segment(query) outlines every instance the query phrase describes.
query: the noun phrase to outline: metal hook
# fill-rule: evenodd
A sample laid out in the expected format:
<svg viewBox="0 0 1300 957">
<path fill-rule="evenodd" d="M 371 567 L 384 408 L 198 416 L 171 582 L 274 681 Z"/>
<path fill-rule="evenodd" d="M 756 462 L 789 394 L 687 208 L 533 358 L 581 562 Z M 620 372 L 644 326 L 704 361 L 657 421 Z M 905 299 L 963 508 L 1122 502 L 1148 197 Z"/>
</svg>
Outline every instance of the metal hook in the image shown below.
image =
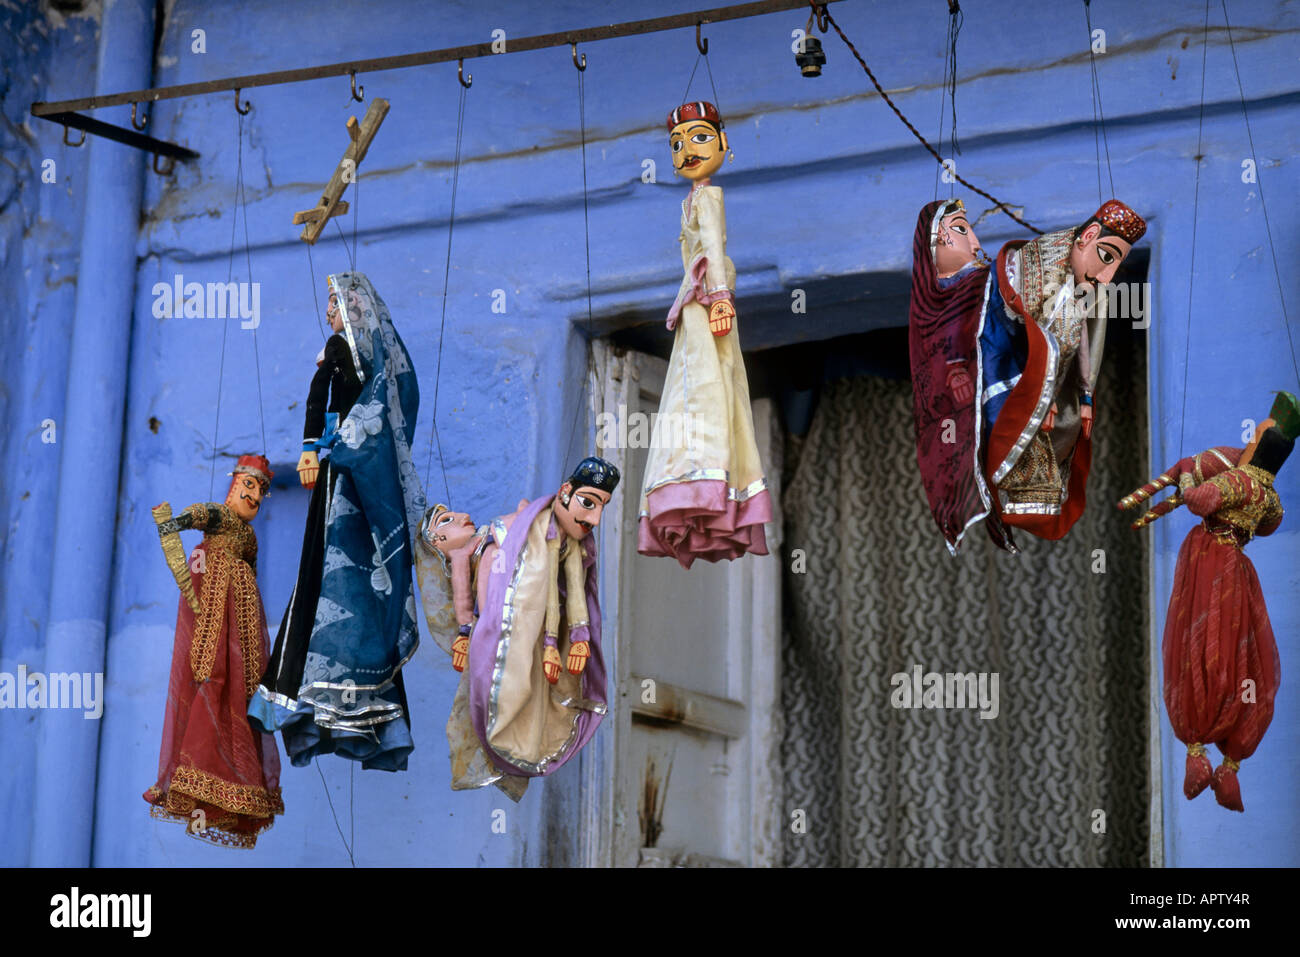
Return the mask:
<svg viewBox="0 0 1300 957">
<path fill-rule="evenodd" d="M 696 29 L 696 44 L 700 55 L 707 56 L 709 48 L 709 40 L 701 38 L 701 31 L 702 23 L 697 22 Z"/>
<path fill-rule="evenodd" d="M 132 102 L 131 109 L 131 123 L 133 128 L 139 131 L 143 131 L 147 126 L 149 117 L 147 115 L 143 117 L 137 122 L 137 109 L 139 104 Z"/>
<path fill-rule="evenodd" d="M 159 167 L 159 160 L 162 158 L 160 154 L 154 154 L 152 164 L 153 169 L 155 173 L 161 176 L 169 176 L 173 173 L 175 166 L 175 157 L 167 157 L 167 163 L 164 169 Z"/>
<path fill-rule="evenodd" d="M 585 71 L 587 65 L 585 51 L 581 57 L 581 63 L 579 60 L 576 41 L 571 44 L 573 62 L 575 67 L 581 72 Z"/>
<path fill-rule="evenodd" d="M 69 132 L 69 128 L 65 123 L 64 127 L 63 138 L 63 142 L 66 146 L 75 147 L 80 147 L 84 144 L 86 137 L 86 133 L 83 129 L 81 132 L 81 138 L 75 142 L 70 141 L 68 137 Z"/>
<path fill-rule="evenodd" d="M 361 87 L 359 91 L 356 82 L 356 75 L 355 71 L 350 72 L 351 84 L 351 95 L 353 100 L 357 102 L 362 102 L 364 95 L 364 86 Z"/>
<path fill-rule="evenodd" d="M 247 101 L 243 102 L 242 107 L 240 100 L 240 88 L 235 88 L 235 108 L 240 115 L 247 115 L 251 110 L 251 103 Z"/>
<path fill-rule="evenodd" d="M 461 85 L 467 89 L 471 87 L 472 83 L 472 74 L 465 76 L 463 68 L 463 59 L 458 59 L 458 78 Z"/>
</svg>

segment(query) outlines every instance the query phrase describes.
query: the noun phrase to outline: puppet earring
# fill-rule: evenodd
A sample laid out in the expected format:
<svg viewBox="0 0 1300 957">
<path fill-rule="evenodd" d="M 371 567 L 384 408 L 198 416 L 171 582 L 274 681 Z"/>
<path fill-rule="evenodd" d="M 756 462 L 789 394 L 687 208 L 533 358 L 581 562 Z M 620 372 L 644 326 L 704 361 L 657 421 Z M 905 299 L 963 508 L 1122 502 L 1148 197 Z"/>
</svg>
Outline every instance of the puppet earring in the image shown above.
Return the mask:
<svg viewBox="0 0 1300 957">
<path fill-rule="evenodd" d="M 734 162 L 735 158 L 734 150 L 728 150 L 729 158 L 729 162 Z"/>
</svg>

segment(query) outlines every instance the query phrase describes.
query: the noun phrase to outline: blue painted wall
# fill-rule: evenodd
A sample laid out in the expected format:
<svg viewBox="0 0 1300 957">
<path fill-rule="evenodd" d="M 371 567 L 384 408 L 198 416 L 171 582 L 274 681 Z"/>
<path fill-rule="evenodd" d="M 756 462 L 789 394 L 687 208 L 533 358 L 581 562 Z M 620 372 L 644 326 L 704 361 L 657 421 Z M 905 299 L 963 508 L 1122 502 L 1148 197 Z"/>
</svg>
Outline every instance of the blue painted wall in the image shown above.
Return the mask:
<svg viewBox="0 0 1300 957">
<path fill-rule="evenodd" d="M 32 835 L 55 831 L 69 813 L 87 821 L 55 856 L 71 864 L 346 864 L 324 789 L 349 834 L 349 788 L 353 788 L 358 864 L 532 864 L 574 855 L 572 843 L 547 838 L 573 823 L 571 780 L 536 786 L 517 809 L 491 793 L 450 793 L 443 731 L 454 677 L 431 642 L 411 662 L 408 681 L 417 747 L 406 775 L 355 772 L 342 760 L 283 772 L 287 813 L 249 855 L 218 852 L 150 819 L 139 795 L 154 780 L 176 605 L 175 587 L 159 556 L 148 508 L 164 498 L 179 506 L 208 498 L 217 403 L 217 492 L 235 454 L 265 448 L 280 476 L 257 529 L 262 548 L 260 582 L 270 618 L 277 621 L 289 591 L 308 496 L 293 483 L 305 393 L 321 338 L 307 253 L 289 218 L 312 204 L 346 144 L 343 121 L 364 112 L 340 79 L 245 91 L 254 108 L 241 127 L 229 94 L 159 102 L 150 129 L 203 154 L 167 180 L 146 172 L 139 218 L 84 232 L 90 163 L 128 163 L 126 148 L 65 149 L 58 128 L 27 116 L 30 101 L 88 94 L 100 69 L 99 32 L 116 7 L 69 18 L 5 5 L 0 221 L 5 439 L 0 498 L 5 538 L 0 671 L 42 667 L 50 654 L 51 580 L 103 579 L 111 586 L 83 669 L 107 672 L 107 712 L 95 727 L 93 768 L 60 768 L 59 736 L 72 733 L 52 716 L 0 710 L 0 812 L 13 826 L 0 839 L 0 864 L 51 860 Z M 1097 0 L 1092 19 L 1108 36 L 1098 66 L 1116 193 L 1148 216 L 1152 304 L 1150 377 L 1152 473 L 1207 445 L 1239 442 L 1243 418 L 1265 415 L 1273 388 L 1296 388 L 1259 195 L 1264 189 L 1289 309 L 1300 309 L 1297 232 L 1300 11 L 1280 0 L 1230 4 L 1261 182 L 1242 183 L 1242 161 L 1250 156 L 1227 39 L 1217 15 L 1211 18 L 1194 280 L 1188 289 L 1201 75 L 1201 3 L 1139 5 Z M 438 417 L 452 504 L 486 518 L 554 487 L 584 440 L 568 441 L 585 364 L 586 268 L 576 74 L 565 48 L 472 61 L 446 313 Z M 836 35 L 825 37 L 826 76 L 801 80 L 789 47 L 801 13 L 706 27 L 715 89 L 737 157 L 722 173 L 741 307 L 809 289 L 809 310 L 746 342 L 767 347 L 844 332 L 844 280 L 861 276 L 861 328 L 906 314 L 870 305 L 889 290 L 870 277 L 907 274 L 916 209 L 935 194 L 935 166 L 872 89 Z M 1079 222 L 1098 205 L 1086 29 L 1079 4 L 969 3 L 959 49 L 959 171 L 1048 229 Z M 691 30 L 586 46 L 587 173 L 593 310 L 602 331 L 661 318 L 680 278 L 676 217 L 684 188 L 672 179 L 661 118 L 680 100 L 696 56 Z M 368 101 L 382 95 L 393 107 L 349 196 L 358 213 L 339 221 L 410 348 L 424 388 L 416 464 L 426 465 L 447 247 L 458 85 L 451 65 L 358 77 Z M 247 3 L 177 2 L 166 6 L 151 83 L 162 85 L 476 42 L 590 25 L 590 3 Z M 1247 815 L 1181 798 L 1182 755 L 1161 708 L 1164 856 L 1169 865 L 1299 864 L 1300 711 L 1296 525 L 1251 545 L 1281 650 L 1284 680 L 1272 729 L 1241 775 Z M 103 428 L 120 440 L 121 467 L 103 471 L 70 448 L 41 442 L 41 423 L 87 397 L 69 378 L 71 330 L 87 309 L 76 260 L 99 245 L 134 246 L 137 266 L 126 303 L 99 318 L 129 345 L 119 370 L 125 414 Z M 937 136 L 944 41 L 941 6 L 847 0 L 832 11 L 902 109 L 930 136 Z M 224 329 L 218 320 L 154 318 L 152 287 L 182 274 L 187 281 L 260 281 L 261 327 Z M 117 490 L 111 533 L 75 542 L 74 468 Z M 1155 633 L 1162 625 L 1177 549 L 1192 521 L 1181 514 L 1153 528 Z M 680 12 L 681 0 L 604 4 L 605 23 Z M 317 287 L 349 257 L 334 227 L 312 253 Z M 978 231 L 986 248 L 1025 234 L 1007 218 L 990 214 Z M 1279 478 L 1283 502 L 1300 502 L 1300 468 Z M 425 483 L 433 500 L 446 497 L 436 461 Z M 492 834 L 491 811 L 508 807 L 508 833 Z M 702 66 L 690 94 L 714 98 Z M 45 158 L 57 161 L 57 183 L 39 182 Z M 206 54 L 191 53 L 193 30 L 205 30 Z M 643 182 L 644 160 L 657 163 L 657 182 Z M 241 162 L 247 204 L 234 200 Z M 1189 360 L 1192 390 L 1184 409 L 1183 374 Z M 495 290 L 504 290 L 506 313 L 493 313 Z M 57 537 L 67 563 L 50 567 Z M 978 213 L 989 204 L 959 191 Z"/>
</svg>

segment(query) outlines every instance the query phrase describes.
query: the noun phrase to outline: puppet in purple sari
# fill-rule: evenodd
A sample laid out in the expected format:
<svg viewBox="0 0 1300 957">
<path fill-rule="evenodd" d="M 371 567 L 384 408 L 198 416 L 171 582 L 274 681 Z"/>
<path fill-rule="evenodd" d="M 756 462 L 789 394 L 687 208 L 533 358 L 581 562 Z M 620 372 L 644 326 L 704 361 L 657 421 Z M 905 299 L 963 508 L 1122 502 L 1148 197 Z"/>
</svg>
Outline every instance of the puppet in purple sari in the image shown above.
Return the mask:
<svg viewBox="0 0 1300 957">
<path fill-rule="evenodd" d="M 605 665 L 601 648 L 601 621 L 597 590 L 596 541 L 592 534 L 618 483 L 619 470 L 598 457 L 585 458 L 555 494 L 525 504 L 515 513 L 492 522 L 492 539 L 482 553 L 480 567 L 490 572 L 478 576 L 478 616 L 469 645 L 469 712 L 474 729 L 492 763 L 507 775 L 533 777 L 549 774 L 572 758 L 593 735 L 607 709 Z"/>
</svg>

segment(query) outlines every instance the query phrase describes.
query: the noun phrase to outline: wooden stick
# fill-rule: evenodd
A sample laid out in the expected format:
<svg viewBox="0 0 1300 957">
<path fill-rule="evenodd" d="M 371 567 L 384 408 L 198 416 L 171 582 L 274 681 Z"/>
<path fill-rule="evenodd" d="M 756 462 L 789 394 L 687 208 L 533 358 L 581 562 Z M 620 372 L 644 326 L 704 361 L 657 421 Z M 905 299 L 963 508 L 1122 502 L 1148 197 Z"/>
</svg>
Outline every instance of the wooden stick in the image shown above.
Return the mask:
<svg viewBox="0 0 1300 957">
<path fill-rule="evenodd" d="M 309 244 L 314 244 L 320 236 L 330 218 L 346 210 L 346 203 L 343 210 L 338 209 L 347 184 L 354 181 L 371 144 L 389 109 L 389 102 L 383 99 L 374 99 L 359 126 L 355 117 L 350 117 L 347 124 L 350 142 L 324 191 L 318 206 L 312 209 L 296 213 L 293 220 L 295 225 L 306 223 L 300 238 Z"/>
<path fill-rule="evenodd" d="M 324 207 L 318 206 L 310 210 L 302 211 L 294 214 L 293 221 L 294 226 L 317 221 L 324 216 Z M 325 218 L 330 218 L 335 216 L 344 215 L 349 211 L 349 203 L 344 200 L 339 200 L 334 207 Z"/>
</svg>

